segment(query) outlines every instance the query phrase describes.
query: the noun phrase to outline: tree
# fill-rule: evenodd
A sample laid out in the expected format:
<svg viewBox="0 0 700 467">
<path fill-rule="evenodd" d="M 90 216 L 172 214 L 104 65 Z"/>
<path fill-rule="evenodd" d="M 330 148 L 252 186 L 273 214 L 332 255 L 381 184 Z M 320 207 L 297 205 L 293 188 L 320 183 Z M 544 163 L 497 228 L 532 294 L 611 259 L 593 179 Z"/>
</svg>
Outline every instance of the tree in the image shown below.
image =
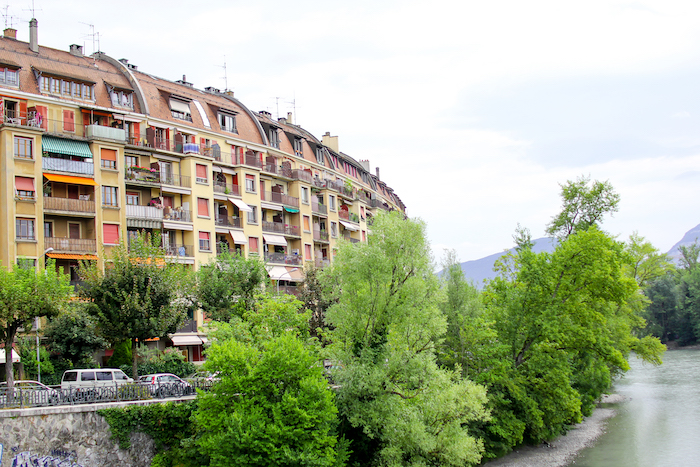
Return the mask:
<svg viewBox="0 0 700 467">
<path fill-rule="evenodd" d="M 142 234 L 128 245 L 121 243 L 112 250 L 111 260 L 106 265 L 104 271 L 95 265 L 84 268 L 85 287 L 81 293 L 90 303 L 89 309 L 91 314 L 96 317 L 103 335 L 108 336 L 114 342 L 130 340 L 132 348 L 132 373 L 135 380 L 138 376 L 137 367 L 137 345 L 150 338 L 164 337 L 169 333 L 174 333 L 186 317 L 187 309 L 192 306 L 184 294 L 190 279 L 183 266 L 166 260 L 162 249 L 152 243 Z"/>
<path fill-rule="evenodd" d="M 586 230 L 590 227 L 598 225 L 606 214 L 612 214 L 618 211 L 618 206 L 620 198 L 608 181 L 602 182 L 596 180 L 591 183 L 588 177 L 581 176 L 575 181 L 567 181 L 566 185 L 561 185 L 562 209 L 560 213 L 552 218 L 546 229 L 546 233 L 559 239 L 564 239 L 577 231 Z"/>
<path fill-rule="evenodd" d="M 93 355 L 96 351 L 106 348 L 108 343 L 99 333 L 96 319 L 88 313 L 86 304 L 81 302 L 74 302 L 60 314 L 49 321 L 43 334 L 48 340 L 47 346 L 50 351 L 70 361 L 72 365 L 78 367 L 88 365 L 93 359 Z"/>
<path fill-rule="evenodd" d="M 8 387 L 12 387 L 14 382 L 13 365 L 10 355 L 17 332 L 30 326 L 33 320 L 38 317 L 45 317 L 57 315 L 65 305 L 72 292 L 68 279 L 62 274 L 57 272 L 54 260 L 49 259 L 46 264 L 46 268 L 39 271 L 32 267 L 20 266 L 14 266 L 9 269 L 0 267 L 0 336 L 5 344 L 6 358 L 5 370 Z"/>
<path fill-rule="evenodd" d="M 304 282 L 300 289 L 299 300 L 303 303 L 303 307 L 311 312 L 311 316 L 309 320 L 309 328 L 312 336 L 321 338 L 324 331 L 328 329 L 328 324 L 326 320 L 326 311 L 335 300 L 324 288 L 324 284 L 321 280 L 321 270 L 313 265 L 313 263 L 309 263 L 305 269 Z"/>
<path fill-rule="evenodd" d="M 327 321 L 336 328 L 331 331 L 329 352 L 338 367 L 332 375 L 338 386 L 338 407 L 347 425 L 345 434 L 353 438 L 354 462 L 366 465 L 463 465 L 477 463 L 481 457 L 481 442 L 470 436 L 465 426 L 468 421 L 489 417 L 483 407 L 487 397 L 483 388 L 461 378 L 460 374 L 440 368 L 436 362 L 435 347 L 445 333 L 446 323 L 437 306 L 442 297 L 434 273 L 425 234 L 425 226 L 421 221 L 406 219 L 399 213 L 389 213 L 376 216 L 368 243 L 341 245 L 332 267 L 324 276 L 327 286 L 335 288 L 338 301 L 327 311 Z"/>
<path fill-rule="evenodd" d="M 263 285 L 269 280 L 263 262 L 256 258 L 247 258 L 225 251 L 208 264 L 202 266 L 197 274 L 197 299 L 201 308 L 208 318 L 217 321 L 228 321 L 234 316 L 241 316 L 247 310 L 253 309 L 255 305 L 255 296 L 262 292 Z"/>
</svg>

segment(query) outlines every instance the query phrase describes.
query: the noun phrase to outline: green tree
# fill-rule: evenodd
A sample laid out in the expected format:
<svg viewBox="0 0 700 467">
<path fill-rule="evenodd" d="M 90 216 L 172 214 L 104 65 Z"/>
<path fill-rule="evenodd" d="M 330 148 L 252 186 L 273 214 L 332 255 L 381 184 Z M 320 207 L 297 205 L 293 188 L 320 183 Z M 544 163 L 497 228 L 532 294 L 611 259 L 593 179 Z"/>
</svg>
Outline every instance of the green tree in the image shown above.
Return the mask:
<svg viewBox="0 0 700 467">
<path fill-rule="evenodd" d="M 43 346 L 39 345 L 39 351 L 40 361 L 37 361 L 36 340 L 32 337 L 25 337 L 17 339 L 17 349 L 24 367 L 25 379 L 36 379 L 39 374 L 39 368 L 41 371 L 42 379 L 49 375 L 53 374 L 55 370 L 48 351 Z"/>
<path fill-rule="evenodd" d="M 311 312 L 309 323 L 310 332 L 312 336 L 321 338 L 328 326 L 326 319 L 326 311 L 335 300 L 324 288 L 323 282 L 321 280 L 321 269 L 315 267 L 313 263 L 309 263 L 305 268 L 304 282 L 300 289 L 299 300 L 303 303 L 303 307 Z"/>
<path fill-rule="evenodd" d="M 86 310 L 86 304 L 81 302 L 74 302 L 60 314 L 49 321 L 43 334 L 48 340 L 47 348 L 53 353 L 57 354 L 71 362 L 73 366 L 78 367 L 84 366 L 93 361 L 93 355 L 96 351 L 106 348 L 108 343 L 99 333 L 97 322 Z"/>
<path fill-rule="evenodd" d="M 135 380 L 138 375 L 136 350 L 138 343 L 150 338 L 164 337 L 169 333 L 174 333 L 185 319 L 191 303 L 186 297 L 185 291 L 190 281 L 188 270 L 181 265 L 166 260 L 162 249 L 142 235 L 128 245 L 122 243 L 113 249 L 110 260 L 103 271 L 95 264 L 84 268 L 86 285 L 81 293 L 90 303 L 89 312 L 96 317 L 103 335 L 108 336 L 114 342 L 127 340 L 131 341 L 133 359 L 132 364 L 132 373 Z"/>
<path fill-rule="evenodd" d="M 329 335 L 333 343 L 328 351 L 339 367 L 332 375 L 338 386 L 338 406 L 347 425 L 346 433 L 353 438 L 354 462 L 369 465 L 403 466 L 412 465 L 462 465 L 478 463 L 481 457 L 482 444 L 468 433 L 465 424 L 471 420 L 488 418 L 484 406 L 486 399 L 484 388 L 461 378 L 459 373 L 441 369 L 436 362 L 435 347 L 445 333 L 446 322 L 437 306 L 442 297 L 437 279 L 434 274 L 423 222 L 406 219 L 398 213 L 376 215 L 368 244 L 341 244 L 331 270 L 324 274 L 325 283 L 336 288 L 337 301 L 327 312 L 327 321 L 336 328 Z"/>
<path fill-rule="evenodd" d="M 208 264 L 202 266 L 197 273 L 197 299 L 201 308 L 206 316 L 216 321 L 228 321 L 235 316 L 241 316 L 247 310 L 255 308 L 255 296 L 261 293 L 264 285 L 269 281 L 263 262 L 256 258 L 247 258 L 225 251 Z"/>
<path fill-rule="evenodd" d="M 54 260 L 49 259 L 44 270 L 37 271 L 34 267 L 16 266 L 9 268 L 0 268 L 0 336 L 5 345 L 6 353 L 10 354 L 17 332 L 30 326 L 33 320 L 38 317 L 47 317 L 57 315 L 66 304 L 72 292 L 68 279 L 56 270 Z M 12 358 L 6 358 L 5 372 L 8 386 L 12 387 L 14 380 Z"/>
</svg>

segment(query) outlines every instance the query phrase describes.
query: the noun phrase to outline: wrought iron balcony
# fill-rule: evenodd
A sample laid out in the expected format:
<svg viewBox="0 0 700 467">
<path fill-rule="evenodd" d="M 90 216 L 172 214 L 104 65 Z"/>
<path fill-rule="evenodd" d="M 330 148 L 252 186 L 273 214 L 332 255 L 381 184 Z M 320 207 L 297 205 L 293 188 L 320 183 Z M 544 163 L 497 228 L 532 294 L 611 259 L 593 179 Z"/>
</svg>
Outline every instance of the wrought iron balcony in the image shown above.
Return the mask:
<svg viewBox="0 0 700 467">
<path fill-rule="evenodd" d="M 214 181 L 213 186 L 214 192 L 219 193 L 235 195 L 236 196 L 240 196 L 240 186 L 219 181 Z"/>
</svg>

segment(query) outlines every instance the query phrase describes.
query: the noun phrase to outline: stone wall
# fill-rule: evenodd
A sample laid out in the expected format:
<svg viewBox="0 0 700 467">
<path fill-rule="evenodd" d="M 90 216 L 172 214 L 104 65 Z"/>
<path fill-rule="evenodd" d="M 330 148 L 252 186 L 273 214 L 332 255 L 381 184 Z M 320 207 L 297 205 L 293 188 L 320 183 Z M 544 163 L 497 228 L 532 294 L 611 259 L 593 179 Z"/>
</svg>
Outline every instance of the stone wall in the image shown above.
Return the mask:
<svg viewBox="0 0 700 467">
<path fill-rule="evenodd" d="M 46 466 L 51 467 L 110 467 L 117 466 L 148 467 L 154 455 L 154 443 L 149 436 L 139 433 L 132 435 L 131 443 L 132 447 L 128 450 L 120 449 L 116 441 L 110 440 L 111 434 L 109 425 L 104 418 L 96 413 L 97 410 L 136 404 L 143 405 L 160 401 L 138 401 L 130 402 L 111 403 L 27 409 L 5 410 L 0 411 L 0 467 Z"/>
</svg>

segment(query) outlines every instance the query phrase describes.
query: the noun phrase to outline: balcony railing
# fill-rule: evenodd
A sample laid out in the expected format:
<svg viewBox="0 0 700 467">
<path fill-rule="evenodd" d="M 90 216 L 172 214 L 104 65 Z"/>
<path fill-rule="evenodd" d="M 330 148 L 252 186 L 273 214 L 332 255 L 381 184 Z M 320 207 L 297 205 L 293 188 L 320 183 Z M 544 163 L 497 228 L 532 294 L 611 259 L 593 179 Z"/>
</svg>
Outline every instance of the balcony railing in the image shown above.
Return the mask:
<svg viewBox="0 0 700 467">
<path fill-rule="evenodd" d="M 296 180 L 307 181 L 305 182 L 311 183 L 312 181 L 312 174 L 304 170 L 299 169 L 295 169 L 293 170 L 292 171 L 292 178 Z"/>
<path fill-rule="evenodd" d="M 329 242 L 329 237 L 327 232 L 326 231 L 314 230 L 313 233 L 314 240 L 322 242 Z"/>
<path fill-rule="evenodd" d="M 167 206 L 163 208 L 163 219 L 170 221 L 188 222 L 192 222 L 191 211 L 180 208 L 172 208 Z"/>
<path fill-rule="evenodd" d="M 46 124 L 42 125 L 42 117 L 34 111 L 24 112 L 13 110 L 5 110 L 2 117 L 2 123 L 6 124 L 24 126 L 35 128 L 42 128 L 46 129 Z"/>
<path fill-rule="evenodd" d="M 328 210 L 326 206 L 316 201 L 312 201 L 312 213 L 314 213 L 322 215 L 327 215 Z"/>
<path fill-rule="evenodd" d="M 214 181 L 213 188 L 214 186 L 214 192 L 219 193 L 229 194 L 237 196 L 240 196 L 240 186 L 238 185 L 230 184 L 223 182 L 218 181 Z"/>
<path fill-rule="evenodd" d="M 165 252 L 166 256 L 187 257 L 193 257 L 193 245 L 186 245 L 170 244 L 165 246 Z"/>
<path fill-rule="evenodd" d="M 346 220 L 350 222 L 357 223 L 361 222 L 358 214 L 343 210 L 339 210 L 338 215 L 340 219 Z"/>
<path fill-rule="evenodd" d="M 190 319 L 185 322 L 181 328 L 177 329 L 176 333 L 197 332 L 197 324 L 196 320 Z"/>
<path fill-rule="evenodd" d="M 217 226 L 232 227 L 237 228 L 241 228 L 241 218 L 237 217 L 229 216 L 218 216 L 214 219 Z"/>
<path fill-rule="evenodd" d="M 125 175 L 125 180 L 130 181 L 146 184 L 156 185 L 160 185 L 160 172 L 157 172 L 127 168 Z"/>
<path fill-rule="evenodd" d="M 330 265 L 330 261 L 327 259 L 315 259 L 314 262 L 316 267 L 318 268 L 322 268 L 327 266 Z"/>
<path fill-rule="evenodd" d="M 276 164 L 269 164 L 267 163 L 263 165 L 262 170 L 265 172 L 273 174 L 277 174 L 278 170 L 278 168 Z"/>
<path fill-rule="evenodd" d="M 259 159 L 259 157 L 255 155 L 245 155 L 243 164 L 253 167 L 262 168 L 263 165 Z"/>
<path fill-rule="evenodd" d="M 74 173 L 86 175 L 94 175 L 94 164 L 92 159 L 88 159 L 85 161 L 76 161 L 65 159 L 49 157 L 42 157 L 42 169 L 45 170 Z"/>
<path fill-rule="evenodd" d="M 44 210 L 49 211 L 59 211 L 79 213 L 95 213 L 95 202 L 91 200 L 74 199 L 44 196 L 43 200 Z"/>
<path fill-rule="evenodd" d="M 126 141 L 126 134 L 124 129 L 110 127 L 108 126 L 96 125 L 87 125 L 85 128 L 85 135 L 88 139 L 97 138 L 113 140 L 120 141 Z"/>
<path fill-rule="evenodd" d="M 277 290 L 279 290 L 279 293 L 282 293 L 295 296 L 299 296 L 301 292 L 300 291 L 298 286 L 279 286 Z"/>
<path fill-rule="evenodd" d="M 351 242 L 352 243 L 358 243 L 361 241 L 358 239 L 353 238 L 348 235 L 343 235 L 343 238 L 347 241 Z"/>
<path fill-rule="evenodd" d="M 265 191 L 261 193 L 261 200 L 271 202 L 283 204 L 287 206 L 294 207 L 299 207 L 299 199 L 295 197 L 282 193 Z"/>
<path fill-rule="evenodd" d="M 182 175 L 160 172 L 160 179 L 162 184 L 174 186 L 190 188 L 191 186 L 191 177 Z"/>
<path fill-rule="evenodd" d="M 369 205 L 374 208 L 378 208 L 376 207 L 386 210 L 390 209 L 379 199 L 370 199 Z"/>
<path fill-rule="evenodd" d="M 96 239 L 79 239 L 69 238 L 45 237 L 44 244 L 44 249 L 53 248 L 55 252 L 84 253 L 96 253 Z"/>
<path fill-rule="evenodd" d="M 265 253 L 265 259 L 267 262 L 274 263 L 292 265 L 302 265 L 302 258 L 298 255 L 288 255 L 284 253 Z"/>
<path fill-rule="evenodd" d="M 156 220 L 163 220 L 163 209 L 151 206 L 133 205 L 126 205 L 126 217 L 129 218 L 141 219 Z"/>
<path fill-rule="evenodd" d="M 277 222 L 271 222 L 263 221 L 262 228 L 264 232 L 278 233 L 287 236 L 293 236 L 300 237 L 301 235 L 299 227 L 294 225 L 289 225 Z"/>
</svg>

